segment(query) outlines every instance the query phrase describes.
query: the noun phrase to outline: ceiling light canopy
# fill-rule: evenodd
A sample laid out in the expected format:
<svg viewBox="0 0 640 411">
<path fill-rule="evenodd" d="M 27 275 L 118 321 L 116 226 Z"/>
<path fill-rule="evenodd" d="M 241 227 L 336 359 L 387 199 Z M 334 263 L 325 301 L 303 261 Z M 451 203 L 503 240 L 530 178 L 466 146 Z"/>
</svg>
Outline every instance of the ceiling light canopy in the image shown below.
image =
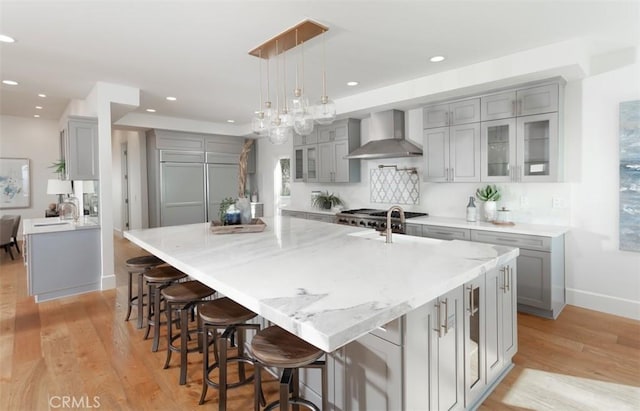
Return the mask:
<svg viewBox="0 0 640 411">
<path fill-rule="evenodd" d="M 326 63 L 324 38 L 323 47 L 322 94 L 317 104 L 311 106 L 304 92 L 304 43 L 317 36 L 326 33 L 329 29 L 325 26 L 311 20 L 307 19 L 284 31 L 250 51 L 249 54 L 259 58 L 259 76 L 260 80 L 259 101 L 259 106 L 252 121 L 253 132 L 258 135 L 267 136 L 273 144 L 283 144 L 295 132 L 300 135 L 307 135 L 314 131 L 314 122 L 320 124 L 330 124 L 335 120 L 336 114 L 335 103 L 328 98 L 326 90 Z M 286 56 L 287 51 L 300 45 L 300 52 L 296 68 L 295 85 L 292 98 L 287 95 Z M 271 100 L 269 68 L 271 59 L 275 60 L 276 69 L 275 108 Z M 266 60 L 266 98 L 264 98 L 262 76 L 262 60 Z M 279 71 L 282 64 L 282 75 Z"/>
<path fill-rule="evenodd" d="M 0 35 L 0 42 L 9 43 L 14 43 L 15 41 L 15 39 L 7 35 L 1 34 Z"/>
</svg>

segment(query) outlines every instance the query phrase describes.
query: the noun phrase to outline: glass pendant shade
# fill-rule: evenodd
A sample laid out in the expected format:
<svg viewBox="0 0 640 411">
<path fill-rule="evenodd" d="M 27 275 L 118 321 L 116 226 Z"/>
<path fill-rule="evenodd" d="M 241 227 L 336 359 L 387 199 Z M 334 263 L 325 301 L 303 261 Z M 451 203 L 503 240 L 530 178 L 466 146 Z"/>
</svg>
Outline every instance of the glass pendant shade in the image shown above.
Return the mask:
<svg viewBox="0 0 640 411">
<path fill-rule="evenodd" d="M 282 124 L 278 126 L 273 126 L 269 131 L 268 137 L 270 142 L 275 145 L 280 145 L 285 143 L 292 135 L 292 127 Z"/>
<path fill-rule="evenodd" d="M 252 121 L 252 129 L 253 133 L 260 136 L 264 136 L 268 134 L 270 122 L 270 119 L 266 117 L 264 112 L 259 112 L 254 117 Z"/>
<path fill-rule="evenodd" d="M 314 119 L 312 114 L 307 110 L 305 109 L 295 114 L 293 118 L 293 127 L 296 133 L 304 136 L 308 135 L 312 133 L 314 129 Z"/>
<path fill-rule="evenodd" d="M 323 97 L 320 102 L 318 102 L 314 108 L 314 115 L 315 121 L 319 124 L 324 125 L 328 125 L 333 123 L 336 117 L 336 108 L 335 103 L 331 100 L 325 97 Z"/>
</svg>

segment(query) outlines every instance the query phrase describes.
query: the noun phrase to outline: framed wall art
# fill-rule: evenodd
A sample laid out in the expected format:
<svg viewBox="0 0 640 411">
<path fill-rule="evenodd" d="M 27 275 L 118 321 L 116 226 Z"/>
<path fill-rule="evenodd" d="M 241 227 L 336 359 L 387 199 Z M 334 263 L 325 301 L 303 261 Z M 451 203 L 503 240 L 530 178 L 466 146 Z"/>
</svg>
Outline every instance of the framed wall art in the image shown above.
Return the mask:
<svg viewBox="0 0 640 411">
<path fill-rule="evenodd" d="M 30 181 L 29 160 L 22 158 L 0 158 L 0 209 L 21 208 L 28 208 L 30 205 Z"/>
<path fill-rule="evenodd" d="M 620 103 L 620 225 L 619 229 L 620 235 L 620 250 L 640 252 L 640 100 Z"/>
</svg>

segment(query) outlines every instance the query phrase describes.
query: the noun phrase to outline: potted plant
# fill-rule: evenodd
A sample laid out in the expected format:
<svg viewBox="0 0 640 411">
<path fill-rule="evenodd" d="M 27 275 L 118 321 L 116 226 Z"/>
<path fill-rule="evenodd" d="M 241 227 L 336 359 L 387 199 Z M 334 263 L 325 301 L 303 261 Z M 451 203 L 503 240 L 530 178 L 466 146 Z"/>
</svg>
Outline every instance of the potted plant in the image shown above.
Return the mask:
<svg viewBox="0 0 640 411">
<path fill-rule="evenodd" d="M 323 209 L 330 209 L 334 207 L 344 205 L 343 201 L 337 196 L 332 193 L 330 195 L 327 190 L 326 192 L 322 192 L 317 195 L 313 198 L 313 206 Z"/>
<path fill-rule="evenodd" d="M 496 201 L 500 200 L 501 196 L 499 189 L 494 185 L 488 185 L 483 188 L 478 188 L 476 191 L 476 197 L 480 200 L 484 202 L 483 209 L 483 214 L 486 221 L 494 221 L 496 218 Z"/>
</svg>

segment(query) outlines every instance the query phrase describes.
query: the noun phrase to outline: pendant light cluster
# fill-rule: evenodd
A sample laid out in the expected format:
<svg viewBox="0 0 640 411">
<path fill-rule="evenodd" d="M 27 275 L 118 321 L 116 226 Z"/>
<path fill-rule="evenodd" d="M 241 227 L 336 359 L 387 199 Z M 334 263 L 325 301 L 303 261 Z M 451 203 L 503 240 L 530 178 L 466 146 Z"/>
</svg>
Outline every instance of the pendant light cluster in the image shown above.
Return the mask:
<svg viewBox="0 0 640 411">
<path fill-rule="evenodd" d="M 336 114 L 335 103 L 327 97 L 326 85 L 325 46 L 323 38 L 322 95 L 316 105 L 311 105 L 304 91 L 304 43 L 309 40 L 328 31 L 327 27 L 310 20 L 304 21 L 272 38 L 248 53 L 259 58 L 259 73 L 260 81 L 259 106 L 252 121 L 252 128 L 254 133 L 261 136 L 267 136 L 272 144 L 283 144 L 292 136 L 294 131 L 300 135 L 308 135 L 313 132 L 315 123 L 322 124 L 330 124 L 335 120 Z M 286 60 L 286 51 L 300 45 L 300 51 L 296 69 L 295 87 L 291 97 L 287 95 Z M 275 60 L 276 75 L 275 106 L 271 100 L 270 77 L 270 61 Z M 263 93 L 263 60 L 266 60 L 266 100 Z M 282 75 L 280 68 L 282 63 Z"/>
</svg>

